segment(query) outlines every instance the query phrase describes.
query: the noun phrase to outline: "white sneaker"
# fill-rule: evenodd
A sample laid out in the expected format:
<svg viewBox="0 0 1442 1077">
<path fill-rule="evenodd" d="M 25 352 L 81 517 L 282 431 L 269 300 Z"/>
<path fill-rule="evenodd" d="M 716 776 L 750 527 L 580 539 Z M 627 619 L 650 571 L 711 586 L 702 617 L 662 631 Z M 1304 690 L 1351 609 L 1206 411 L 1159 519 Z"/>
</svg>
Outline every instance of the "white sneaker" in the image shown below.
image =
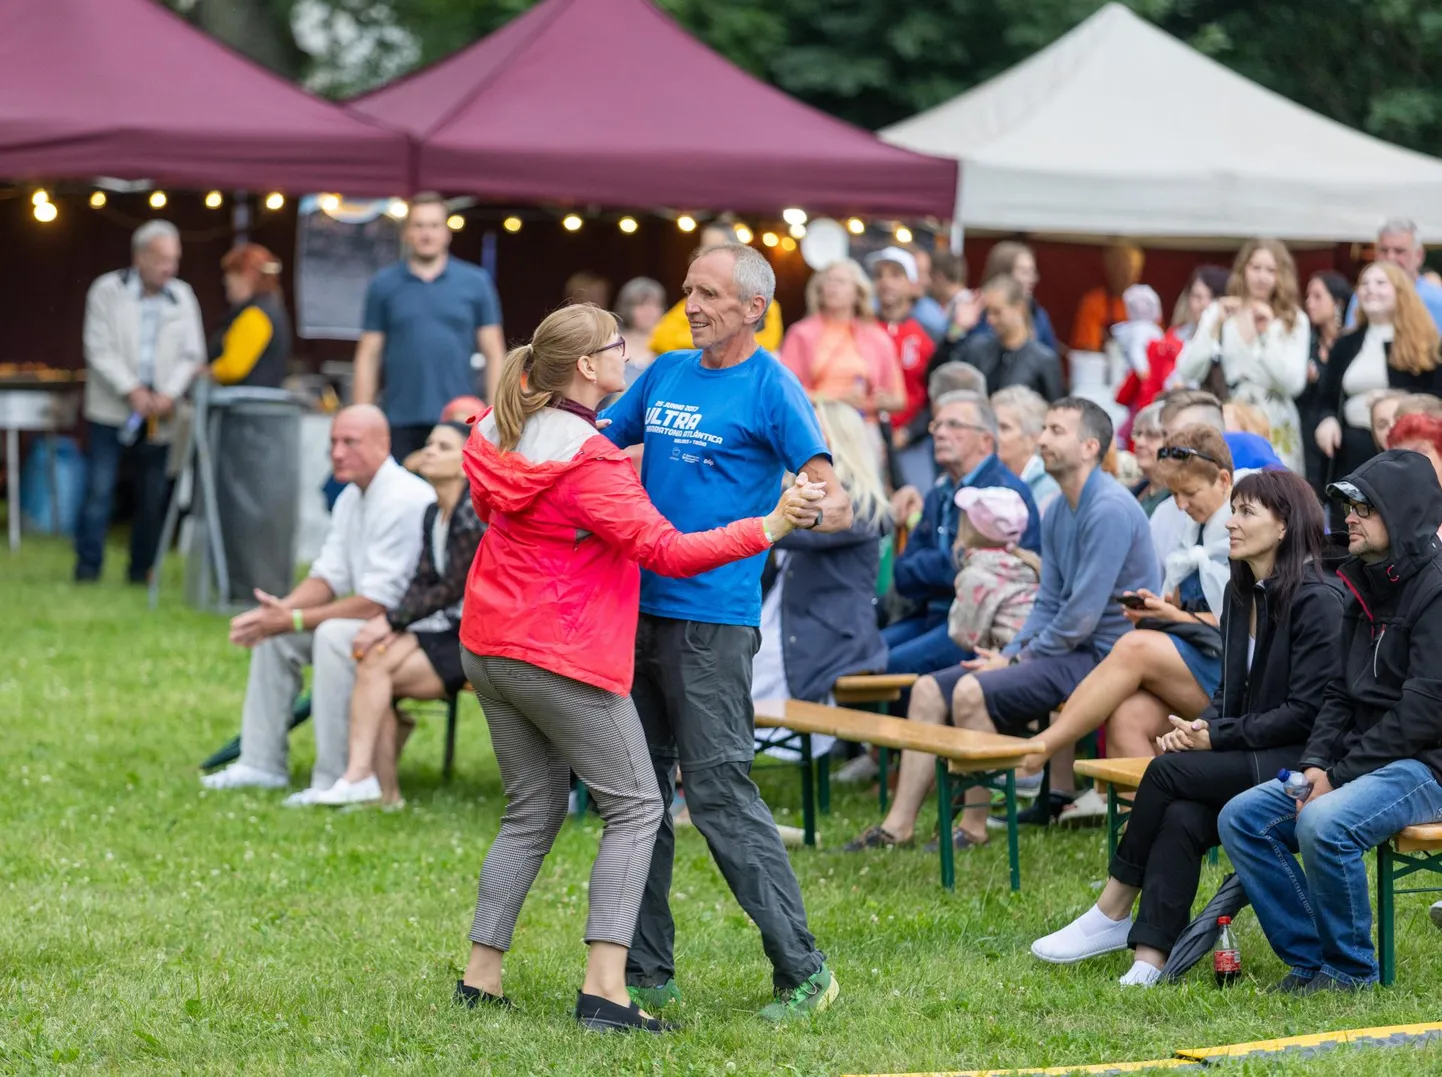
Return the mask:
<svg viewBox="0 0 1442 1077">
<path fill-rule="evenodd" d="M 203 787 L 210 790 L 220 790 L 244 788 L 282 789 L 289 785 L 289 776 L 285 774 L 273 774 L 245 764 L 237 762 L 217 772 L 203 776 L 199 779 Z"/>
<path fill-rule="evenodd" d="M 378 802 L 382 795 L 377 775 L 372 775 L 357 782 L 349 782 L 342 777 L 329 789 L 321 791 L 314 797 L 313 803 L 330 806 L 340 806 Z"/>
<path fill-rule="evenodd" d="M 1434 925 L 1442 930 L 1442 901 L 1434 902 L 1430 907 L 1429 914 Z"/>
<path fill-rule="evenodd" d="M 319 796 L 326 791 L 312 787 L 307 788 L 291 794 L 282 801 L 282 806 L 291 808 L 317 805 Z"/>
<path fill-rule="evenodd" d="M 1035 941 L 1031 947 L 1032 954 L 1040 960 L 1054 964 L 1071 964 L 1127 948 L 1127 941 L 1132 925 L 1131 917 L 1118 921 L 1113 921 L 1094 905 L 1063 929 Z"/>
<path fill-rule="evenodd" d="M 850 760 L 840 767 L 833 775 L 834 780 L 840 783 L 849 784 L 866 782 L 878 776 L 879 772 L 879 766 L 876 760 L 867 752 Z"/>
<path fill-rule="evenodd" d="M 1082 825 L 1104 820 L 1107 814 L 1107 802 L 1093 787 L 1078 795 L 1069 805 L 1063 808 L 1058 820 L 1059 825 Z"/>
</svg>

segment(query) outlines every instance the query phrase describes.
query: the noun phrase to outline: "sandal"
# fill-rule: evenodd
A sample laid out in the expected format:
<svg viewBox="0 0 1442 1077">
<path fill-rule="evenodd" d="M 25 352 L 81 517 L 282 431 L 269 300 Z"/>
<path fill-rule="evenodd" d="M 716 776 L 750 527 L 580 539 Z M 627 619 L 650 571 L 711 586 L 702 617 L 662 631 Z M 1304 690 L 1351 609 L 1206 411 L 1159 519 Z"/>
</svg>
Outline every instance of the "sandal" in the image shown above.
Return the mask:
<svg viewBox="0 0 1442 1077">
<path fill-rule="evenodd" d="M 896 838 L 878 824 L 868 828 L 855 839 L 844 846 L 842 851 L 849 852 L 860 852 L 868 849 L 879 848 L 911 848 L 914 844 L 914 839 L 900 840 Z"/>
</svg>

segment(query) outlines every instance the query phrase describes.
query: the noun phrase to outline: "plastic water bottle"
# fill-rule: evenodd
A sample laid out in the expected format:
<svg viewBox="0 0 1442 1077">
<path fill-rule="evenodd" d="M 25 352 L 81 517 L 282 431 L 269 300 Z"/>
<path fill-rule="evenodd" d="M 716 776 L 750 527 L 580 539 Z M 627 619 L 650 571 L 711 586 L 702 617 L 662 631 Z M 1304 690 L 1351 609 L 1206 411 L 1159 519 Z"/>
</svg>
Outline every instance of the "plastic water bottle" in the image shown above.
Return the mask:
<svg viewBox="0 0 1442 1077">
<path fill-rule="evenodd" d="M 134 444 L 145 421 L 145 417 L 138 412 L 132 412 L 116 436 L 120 445 L 128 447 Z"/>
<path fill-rule="evenodd" d="M 1284 768 L 1277 773 L 1278 780 L 1282 782 L 1284 790 L 1293 800 L 1305 801 L 1310 795 L 1313 789 L 1313 785 L 1301 771 L 1291 771 Z"/>
<path fill-rule="evenodd" d="M 1231 985 L 1241 977 L 1241 961 L 1240 952 L 1231 928 L 1231 918 L 1227 916 L 1220 916 L 1217 921 L 1220 929 L 1213 956 L 1214 976 L 1218 987 L 1226 987 Z"/>
</svg>

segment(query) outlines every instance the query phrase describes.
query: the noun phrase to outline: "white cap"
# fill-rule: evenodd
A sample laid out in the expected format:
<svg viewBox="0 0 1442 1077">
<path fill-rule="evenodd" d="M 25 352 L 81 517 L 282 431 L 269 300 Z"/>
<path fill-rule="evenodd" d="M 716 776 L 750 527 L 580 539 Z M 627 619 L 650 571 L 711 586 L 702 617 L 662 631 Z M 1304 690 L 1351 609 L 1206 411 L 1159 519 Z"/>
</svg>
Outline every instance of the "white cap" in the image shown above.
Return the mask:
<svg viewBox="0 0 1442 1077">
<path fill-rule="evenodd" d="M 867 268 L 874 276 L 877 264 L 884 262 L 891 262 L 901 266 L 910 282 L 914 284 L 918 282 L 918 269 L 914 254 L 902 248 L 893 245 L 867 255 L 866 262 Z"/>
</svg>

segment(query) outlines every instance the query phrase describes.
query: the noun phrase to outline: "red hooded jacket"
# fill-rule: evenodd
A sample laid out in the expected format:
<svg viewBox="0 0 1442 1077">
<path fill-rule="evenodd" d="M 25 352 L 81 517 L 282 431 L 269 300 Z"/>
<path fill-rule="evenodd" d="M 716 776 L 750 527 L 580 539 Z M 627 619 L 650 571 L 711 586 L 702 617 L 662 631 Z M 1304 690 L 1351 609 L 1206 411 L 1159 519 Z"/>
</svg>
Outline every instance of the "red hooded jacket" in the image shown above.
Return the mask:
<svg viewBox="0 0 1442 1077">
<path fill-rule="evenodd" d="M 639 564 L 656 573 L 676 577 L 696 575 L 770 548 L 760 518 L 754 517 L 703 533 L 682 534 L 653 507 L 629 458 L 582 417 L 549 407 L 530 418 L 515 451 L 500 453 L 495 421 L 489 409 L 474 426 L 464 451 L 464 466 L 477 515 L 489 525 L 468 578 L 460 633 L 462 645 L 475 654 L 516 659 L 617 694 L 628 694 L 632 686 L 640 581 Z"/>
</svg>

